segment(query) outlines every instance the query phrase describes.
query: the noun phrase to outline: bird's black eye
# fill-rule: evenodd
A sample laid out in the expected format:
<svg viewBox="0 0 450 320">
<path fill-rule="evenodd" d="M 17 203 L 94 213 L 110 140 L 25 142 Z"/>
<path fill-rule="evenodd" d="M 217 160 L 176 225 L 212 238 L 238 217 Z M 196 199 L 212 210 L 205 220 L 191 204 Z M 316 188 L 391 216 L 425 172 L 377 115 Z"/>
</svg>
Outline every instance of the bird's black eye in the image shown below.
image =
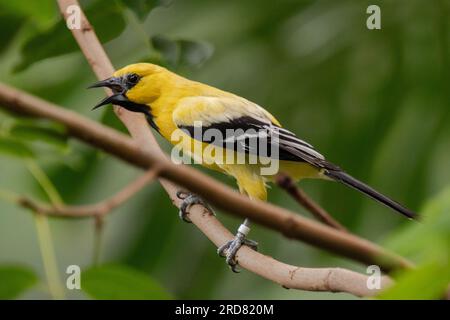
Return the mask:
<svg viewBox="0 0 450 320">
<path fill-rule="evenodd" d="M 127 81 L 130 85 L 134 85 L 138 83 L 137 82 L 141 79 L 140 78 L 137 74 L 133 73 L 127 76 Z"/>
</svg>

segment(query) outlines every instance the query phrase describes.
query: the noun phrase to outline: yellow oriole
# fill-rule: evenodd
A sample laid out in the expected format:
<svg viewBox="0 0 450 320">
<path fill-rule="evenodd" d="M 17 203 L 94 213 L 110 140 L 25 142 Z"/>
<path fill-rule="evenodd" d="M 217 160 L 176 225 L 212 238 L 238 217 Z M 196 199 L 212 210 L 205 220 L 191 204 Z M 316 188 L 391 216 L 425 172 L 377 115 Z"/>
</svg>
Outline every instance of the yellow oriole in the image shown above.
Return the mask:
<svg viewBox="0 0 450 320">
<path fill-rule="evenodd" d="M 273 180 L 278 171 L 284 173 L 296 180 L 304 178 L 320 178 L 338 181 L 363 193 L 402 214 L 412 219 L 416 214 L 401 205 L 347 174 L 337 166 L 329 162 L 308 143 L 300 139 L 293 133 L 281 127 L 280 123 L 268 112 L 258 105 L 241 97 L 198 82 L 189 80 L 154 64 L 139 63 L 127 66 L 115 72 L 111 78 L 99 82 L 90 87 L 107 87 L 113 90 L 113 95 L 104 99 L 95 108 L 109 104 L 119 105 L 131 111 L 144 113 L 150 125 L 166 139 L 181 148 L 184 153 L 195 158 L 204 158 L 206 147 L 213 145 L 218 148 L 247 155 L 258 154 L 259 149 L 251 146 L 249 139 L 262 139 L 260 135 L 261 131 L 265 140 L 264 145 L 276 148 L 276 156 L 266 153 L 266 158 L 276 158 L 279 162 L 279 168 L 277 172 L 266 175 L 261 174 L 262 163 L 235 162 L 235 158 L 228 162 L 211 155 L 202 164 L 212 169 L 221 171 L 235 178 L 241 192 L 252 198 L 267 200 L 266 182 Z M 234 256 L 242 243 L 256 248 L 256 242 L 246 239 L 249 229 L 249 223 L 247 219 L 240 227 L 235 239 L 219 248 L 219 254 L 227 257 L 227 262 L 235 271 L 236 262 Z M 193 195 L 180 195 L 185 199 L 180 215 L 185 219 L 186 209 L 192 204 L 202 201 Z M 204 133 L 209 129 L 223 134 L 224 138 L 206 139 Z M 183 139 L 180 144 L 180 135 L 173 135 L 176 130 L 182 130 Z M 201 129 L 202 134 L 195 136 L 195 129 Z M 197 143 L 201 144 L 200 148 L 193 147 Z M 227 134 L 232 129 L 232 135 Z"/>
</svg>

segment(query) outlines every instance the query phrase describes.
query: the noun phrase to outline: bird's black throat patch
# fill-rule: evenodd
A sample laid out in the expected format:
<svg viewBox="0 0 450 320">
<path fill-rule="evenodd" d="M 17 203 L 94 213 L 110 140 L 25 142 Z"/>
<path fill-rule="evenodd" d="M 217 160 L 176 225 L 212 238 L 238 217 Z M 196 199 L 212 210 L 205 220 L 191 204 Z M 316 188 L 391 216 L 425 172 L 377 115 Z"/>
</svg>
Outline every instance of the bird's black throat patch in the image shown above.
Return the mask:
<svg viewBox="0 0 450 320">
<path fill-rule="evenodd" d="M 141 104 L 136 103 L 129 100 L 125 100 L 127 101 L 121 101 L 120 106 L 121 106 L 130 111 L 135 112 L 143 113 L 145 116 L 150 126 L 158 132 L 159 132 L 159 128 L 158 127 L 154 121 L 154 117 L 152 113 L 151 112 L 151 108 L 149 105 Z"/>
</svg>

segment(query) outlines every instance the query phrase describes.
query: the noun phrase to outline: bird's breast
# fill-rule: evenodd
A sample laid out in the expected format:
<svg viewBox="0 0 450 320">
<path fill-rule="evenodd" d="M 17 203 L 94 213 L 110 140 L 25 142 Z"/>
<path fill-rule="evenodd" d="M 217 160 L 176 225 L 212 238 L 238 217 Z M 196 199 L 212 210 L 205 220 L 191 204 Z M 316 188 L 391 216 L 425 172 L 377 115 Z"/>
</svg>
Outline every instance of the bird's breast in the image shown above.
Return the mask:
<svg viewBox="0 0 450 320">
<path fill-rule="evenodd" d="M 173 120 L 172 116 L 176 103 L 170 99 L 158 99 L 152 103 L 152 108 L 151 106 L 152 112 L 153 120 L 155 124 L 158 128 L 159 133 L 167 140 L 171 143 L 171 137 L 173 133 L 177 128 Z"/>
</svg>

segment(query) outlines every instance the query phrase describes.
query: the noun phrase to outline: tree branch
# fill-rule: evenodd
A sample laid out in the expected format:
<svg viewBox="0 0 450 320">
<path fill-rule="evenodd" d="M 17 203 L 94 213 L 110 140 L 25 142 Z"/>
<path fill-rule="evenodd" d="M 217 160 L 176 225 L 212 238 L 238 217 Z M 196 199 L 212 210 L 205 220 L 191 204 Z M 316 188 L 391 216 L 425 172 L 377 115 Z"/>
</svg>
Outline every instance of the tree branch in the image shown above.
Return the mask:
<svg viewBox="0 0 450 320">
<path fill-rule="evenodd" d="M 0 83 L 0 103 L 2 107 L 19 114 L 48 119 L 61 123 L 67 128 L 68 134 L 99 148 L 143 169 L 151 168 L 156 166 L 160 177 L 170 180 L 189 190 L 198 194 L 215 206 L 240 217 L 246 217 L 269 228 L 280 232 L 290 238 L 298 239 L 319 247 L 366 264 L 379 264 L 383 270 L 387 270 L 412 267 L 409 261 L 374 244 L 369 241 L 350 234 L 339 231 L 300 216 L 288 210 L 270 204 L 255 200 L 251 200 L 209 177 L 188 166 L 173 164 L 163 153 L 144 151 L 136 142 L 118 131 L 102 125 L 68 110 L 56 106 L 41 99 Z M 176 192 L 179 188 L 163 179 L 164 186 L 175 205 L 179 207 L 180 201 L 176 196 Z M 197 217 L 201 218 L 205 209 L 195 204 L 190 211 L 190 218 L 195 223 Z"/>
<path fill-rule="evenodd" d="M 329 213 L 313 200 L 302 190 L 297 186 L 291 178 L 283 174 L 279 174 L 276 178 L 276 184 L 282 188 L 290 195 L 301 205 L 311 213 L 312 213 L 315 218 L 320 221 L 327 225 L 342 231 L 347 231 L 347 229 L 332 217 Z"/>
<path fill-rule="evenodd" d="M 278 230 L 289 237 L 296 238 L 358 260 L 364 263 L 372 264 L 377 262 L 386 270 L 409 267 L 412 265 L 409 261 L 361 238 L 354 236 L 336 232 L 332 229 L 322 226 L 283 209 L 258 201 L 252 201 L 204 175 L 200 178 L 199 173 L 192 169 L 184 166 L 177 166 L 168 161 L 164 163 L 167 170 L 161 170 L 161 176 L 170 180 L 202 196 L 214 205 L 243 217 L 251 219 L 264 225 Z M 83 12 L 81 9 L 81 19 L 83 28 L 71 30 L 86 58 L 100 80 L 111 75 L 114 69 Z M 121 108 L 116 108 L 116 112 L 141 150 L 148 151 L 160 158 L 159 161 L 153 161 L 153 165 L 167 158 L 156 142 L 143 115 L 131 112 Z M 171 199 L 178 206 L 180 201 L 176 196 L 176 191 L 180 188 L 163 180 L 161 182 Z M 77 0 L 58 0 L 61 12 L 65 16 L 68 5 L 79 5 Z M 197 215 L 204 212 L 204 208 L 193 207 L 191 214 L 195 211 Z"/>
<path fill-rule="evenodd" d="M 218 182 L 189 167 L 173 165 L 168 159 L 140 149 L 134 141 L 117 131 L 31 95 L 0 83 L 0 106 L 16 114 L 52 120 L 64 125 L 70 135 L 111 154 L 127 162 L 142 168 L 154 168 L 160 175 L 176 181 L 181 185 L 203 196 L 212 203 L 242 217 L 250 216 L 256 223 L 263 221 L 266 226 L 296 238 L 300 238 L 306 235 L 309 243 L 322 247 L 331 247 L 330 242 L 340 249 L 336 250 L 329 249 L 337 253 L 346 252 L 345 256 L 359 256 L 356 260 L 373 264 L 379 256 L 390 262 L 382 264 L 387 270 L 393 267 L 404 268 L 411 265 L 407 260 L 387 252 L 381 248 L 365 240 L 332 229 L 301 217 L 284 209 L 265 203 L 250 200 Z M 342 269 L 314 269 L 301 268 L 284 264 L 244 246 L 239 250 L 237 257 L 240 266 L 263 277 L 290 288 L 314 291 L 328 289 L 334 292 L 346 292 L 359 296 L 371 296 L 377 294 L 379 290 L 369 290 L 362 282 L 367 280 L 367 276 Z M 213 215 L 205 214 L 202 206 L 196 205 L 191 208 L 190 219 L 217 247 L 234 237 Z M 329 272 L 337 277 L 329 284 L 331 277 L 325 276 Z M 355 279 L 349 282 L 343 280 L 355 274 Z M 180 202 L 175 195 L 169 194 L 175 198 L 174 204 L 179 206 Z M 310 227 L 314 230 L 310 233 L 306 232 Z M 382 284 L 386 285 L 389 281 L 384 279 Z M 316 275 L 313 270 L 321 270 Z M 309 282 L 314 278 L 319 282 Z M 173 185 L 174 191 L 179 190 Z"/>
<path fill-rule="evenodd" d="M 412 267 L 410 262 L 364 239 L 333 229 L 297 215 L 285 209 L 266 203 L 250 200 L 218 182 L 189 167 L 174 165 L 161 151 L 155 141 L 143 116 L 116 107 L 116 113 L 132 134 L 133 140 L 118 132 L 37 98 L 4 85 L 0 85 L 0 102 L 2 106 L 14 112 L 30 116 L 50 119 L 63 124 L 71 135 L 144 169 L 156 166 L 159 172 L 160 181 L 176 206 L 181 203 L 176 196 L 177 186 L 166 180 L 170 180 L 200 195 L 214 205 L 241 217 L 247 217 L 256 222 L 289 236 L 367 264 L 378 264 L 385 270 Z M 365 284 L 366 276 L 349 271 L 342 272 L 342 269 L 307 269 L 290 266 L 253 251 L 245 246 L 237 253 L 240 266 L 287 287 L 314 291 L 319 290 L 342 291 L 363 296 L 377 294 L 377 290 L 368 290 Z M 72 30 L 84 53 L 100 79 L 108 77 L 112 74 L 113 69 L 84 15 L 81 30 Z M 221 225 L 219 221 L 212 216 L 204 214 L 204 208 L 196 205 L 191 208 L 190 217 L 194 224 L 218 246 L 231 239 L 233 235 Z M 62 13 L 70 5 L 78 5 L 77 1 L 59 0 Z M 339 281 L 331 281 L 333 274 Z M 308 279 L 319 281 L 311 283 Z M 348 280 L 351 274 L 352 281 Z"/>
</svg>

